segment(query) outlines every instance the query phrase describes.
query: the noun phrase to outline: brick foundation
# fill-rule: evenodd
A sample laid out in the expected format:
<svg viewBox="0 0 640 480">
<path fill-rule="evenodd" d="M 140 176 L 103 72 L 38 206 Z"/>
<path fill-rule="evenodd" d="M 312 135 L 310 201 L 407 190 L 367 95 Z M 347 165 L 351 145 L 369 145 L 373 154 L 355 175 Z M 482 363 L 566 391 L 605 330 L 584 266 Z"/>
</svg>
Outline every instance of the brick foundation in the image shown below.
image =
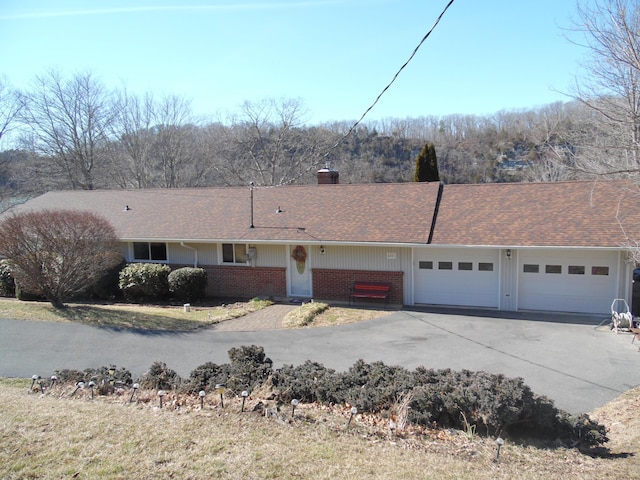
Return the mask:
<svg viewBox="0 0 640 480">
<path fill-rule="evenodd" d="M 328 300 L 349 301 L 349 297 L 350 291 L 355 281 L 383 282 L 391 284 L 391 294 L 389 299 L 389 303 L 394 304 L 403 304 L 403 272 L 371 271 L 353 270 L 313 269 L 313 298 Z"/>
</svg>

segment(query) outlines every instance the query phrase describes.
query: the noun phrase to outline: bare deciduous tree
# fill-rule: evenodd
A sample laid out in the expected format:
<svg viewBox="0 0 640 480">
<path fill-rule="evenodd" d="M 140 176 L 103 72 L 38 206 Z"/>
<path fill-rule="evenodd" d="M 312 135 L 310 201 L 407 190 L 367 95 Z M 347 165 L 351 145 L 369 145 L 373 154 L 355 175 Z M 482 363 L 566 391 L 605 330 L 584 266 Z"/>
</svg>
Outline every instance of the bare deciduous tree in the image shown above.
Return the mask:
<svg viewBox="0 0 640 480">
<path fill-rule="evenodd" d="M 319 130 L 303 132 L 304 128 L 305 111 L 300 100 L 292 99 L 270 99 L 257 102 L 244 102 L 241 116 L 233 121 L 232 127 L 223 130 L 224 144 L 215 160 L 214 168 L 227 184 L 247 184 L 252 181 L 259 185 L 283 185 L 296 183 L 324 164 L 323 154 L 331 147 L 329 139 Z"/>
<path fill-rule="evenodd" d="M 581 0 L 578 5 L 578 14 L 574 22 L 575 30 L 583 35 L 590 58 L 583 66 L 585 75 L 576 82 L 575 98 L 598 114 L 595 119 L 600 123 L 598 134 L 590 136 L 596 141 L 584 146 L 577 165 L 585 172 L 601 175 L 630 176 L 638 178 L 640 171 L 640 2 L 636 0 Z"/>
<path fill-rule="evenodd" d="M 9 259 L 12 272 L 17 284 L 27 292 L 44 296 L 55 308 L 62 308 L 64 302 L 75 294 L 82 292 L 100 279 L 110 269 L 115 266 L 123 259 L 118 248 L 114 228 L 103 218 L 88 212 L 57 210 L 55 211 L 29 212 L 9 216 L 0 225 L 0 255 Z"/>
<path fill-rule="evenodd" d="M 10 88 L 8 80 L 4 77 L 0 77 L 0 140 L 4 136 L 17 124 L 17 120 L 20 113 L 24 106 L 24 98 L 21 93 Z"/>
<path fill-rule="evenodd" d="M 41 154 L 52 159 L 59 173 L 66 178 L 68 188 L 77 189 L 91 189 L 96 188 L 95 169 L 105 162 L 109 127 L 113 119 L 113 112 L 110 95 L 102 83 L 97 80 L 90 73 L 74 75 L 71 79 L 65 79 L 57 71 L 51 71 L 44 75 L 36 77 L 33 88 L 28 93 L 24 119 L 33 131 L 34 148 Z"/>
</svg>

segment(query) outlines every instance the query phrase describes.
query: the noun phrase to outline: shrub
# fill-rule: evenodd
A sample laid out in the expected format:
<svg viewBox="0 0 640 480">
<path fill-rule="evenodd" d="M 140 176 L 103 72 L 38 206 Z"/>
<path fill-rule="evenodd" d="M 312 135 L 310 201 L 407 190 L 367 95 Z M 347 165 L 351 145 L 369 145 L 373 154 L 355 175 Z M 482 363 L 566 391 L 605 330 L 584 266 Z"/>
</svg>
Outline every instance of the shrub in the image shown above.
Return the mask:
<svg viewBox="0 0 640 480">
<path fill-rule="evenodd" d="M 78 382 L 85 380 L 85 374 L 79 370 L 71 369 L 63 369 L 61 370 L 55 370 L 54 374 L 57 378 L 58 382 L 63 384 L 68 383 L 76 384 Z"/>
<path fill-rule="evenodd" d="M 122 292 L 119 287 L 119 275 L 121 271 L 126 265 L 124 258 L 120 263 L 107 271 L 89 288 L 85 295 L 94 298 L 105 300 L 113 299 L 119 296 Z"/>
<path fill-rule="evenodd" d="M 129 300 L 154 299 L 159 299 L 168 297 L 169 293 L 169 288 L 168 277 L 171 270 L 169 266 L 160 264 L 146 263 L 134 263 L 126 266 L 119 272 L 119 286 L 125 296 Z"/>
<path fill-rule="evenodd" d="M 5 297 L 14 297 L 16 289 L 14 279 L 11 273 L 10 264 L 5 258 L 0 261 L 0 296 Z"/>
<path fill-rule="evenodd" d="M 166 390 L 175 389 L 180 386 L 182 380 L 178 374 L 173 370 L 167 367 L 167 365 L 163 362 L 155 361 L 146 373 L 140 378 L 139 383 L 142 388 L 155 389 L 161 389 Z"/>
<path fill-rule="evenodd" d="M 239 392 L 245 390 L 252 390 L 258 385 L 262 384 L 272 373 L 272 360 L 265 356 L 264 347 L 253 345 L 249 347 L 245 346 L 230 349 L 228 353 L 230 360 L 229 377 L 226 383 L 227 388 L 232 391 Z"/>
<path fill-rule="evenodd" d="M 308 360 L 300 366 L 286 365 L 274 373 L 272 380 L 273 385 L 280 399 L 287 402 L 295 398 L 303 402 L 340 403 L 345 398 L 344 375 L 337 373 L 332 369 L 328 369 L 319 363 Z"/>
<path fill-rule="evenodd" d="M 168 276 L 168 285 L 171 293 L 177 300 L 191 302 L 202 299 L 205 294 L 205 290 L 207 283 L 207 274 L 205 270 L 201 268 L 183 267 L 170 272 Z"/>
<path fill-rule="evenodd" d="M 184 388 L 185 391 L 192 393 L 196 393 L 202 390 L 212 390 L 217 384 L 226 383 L 230 374 L 230 368 L 229 364 L 218 365 L 212 362 L 208 362 L 197 367 L 191 373 L 188 381 Z"/>
<path fill-rule="evenodd" d="M 350 387 L 348 402 L 357 406 L 359 410 L 375 412 L 388 409 L 413 387 L 413 379 L 410 372 L 402 367 L 396 366 L 388 366 L 381 362 L 367 363 L 360 359 L 348 371 L 344 380 L 345 384 Z"/>
</svg>

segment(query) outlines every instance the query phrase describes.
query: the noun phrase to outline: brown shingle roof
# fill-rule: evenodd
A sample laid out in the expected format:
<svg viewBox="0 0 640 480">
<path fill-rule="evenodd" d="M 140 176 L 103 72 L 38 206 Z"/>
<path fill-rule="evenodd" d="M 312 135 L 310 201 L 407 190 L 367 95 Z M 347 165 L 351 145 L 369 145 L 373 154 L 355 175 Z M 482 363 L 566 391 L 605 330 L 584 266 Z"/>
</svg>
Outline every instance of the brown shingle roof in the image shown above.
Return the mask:
<svg viewBox="0 0 640 480">
<path fill-rule="evenodd" d="M 407 183 L 402 184 L 318 185 L 271 187 L 255 187 L 254 192 L 254 228 L 250 228 L 251 218 L 250 188 L 245 187 L 178 189 L 68 191 L 49 192 L 18 207 L 14 211 L 28 209 L 73 209 L 90 210 L 107 218 L 115 228 L 120 239 L 206 240 L 289 241 L 412 243 L 426 243 L 429 237 L 439 184 Z M 276 213 L 278 206 L 283 212 Z M 124 211 L 125 205 L 131 209 Z"/>
<path fill-rule="evenodd" d="M 254 192 L 254 228 L 250 228 L 251 218 L 250 189 L 245 187 L 183 189 L 111 190 L 50 192 L 15 208 L 17 212 L 27 209 L 77 209 L 93 211 L 109 219 L 121 239 L 194 241 L 205 240 L 299 242 L 330 242 L 424 244 L 428 242 L 439 189 L 438 183 L 405 183 L 399 184 L 319 185 L 272 187 L 255 187 Z M 640 240 L 640 190 L 632 182 L 578 182 L 450 185 L 444 186 L 432 243 L 442 245 L 618 247 L 626 245 L 626 236 Z"/>
<path fill-rule="evenodd" d="M 444 245 L 546 246 L 605 247 L 619 247 L 627 242 L 625 234 L 634 239 L 640 239 L 640 191 L 634 183 L 623 181 L 583 181 L 576 182 L 446 185 L 444 190 L 432 243 Z"/>
</svg>

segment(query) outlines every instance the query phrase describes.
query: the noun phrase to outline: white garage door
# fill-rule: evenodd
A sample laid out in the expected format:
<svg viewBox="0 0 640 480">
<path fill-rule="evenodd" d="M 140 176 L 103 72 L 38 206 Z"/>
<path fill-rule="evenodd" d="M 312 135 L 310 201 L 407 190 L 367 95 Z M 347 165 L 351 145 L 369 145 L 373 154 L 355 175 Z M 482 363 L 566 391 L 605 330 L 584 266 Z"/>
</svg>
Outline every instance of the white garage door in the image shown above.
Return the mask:
<svg viewBox="0 0 640 480">
<path fill-rule="evenodd" d="M 614 252 L 566 252 L 520 251 L 518 259 L 519 266 L 518 283 L 518 309 L 592 313 L 610 313 L 611 303 L 615 297 L 618 253 Z"/>
<path fill-rule="evenodd" d="M 435 250 L 430 249 L 426 251 L 416 251 L 415 255 L 414 302 L 420 304 L 427 304 L 461 306 L 498 307 L 498 283 L 499 279 L 498 252 L 494 251 L 458 249 Z"/>
</svg>

